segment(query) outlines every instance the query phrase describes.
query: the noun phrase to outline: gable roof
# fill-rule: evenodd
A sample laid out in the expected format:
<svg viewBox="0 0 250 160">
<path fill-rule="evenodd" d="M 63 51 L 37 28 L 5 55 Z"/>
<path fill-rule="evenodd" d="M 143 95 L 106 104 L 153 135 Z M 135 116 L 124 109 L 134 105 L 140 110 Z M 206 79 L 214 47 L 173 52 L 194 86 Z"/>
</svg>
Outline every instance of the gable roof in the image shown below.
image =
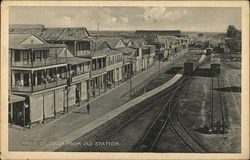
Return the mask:
<svg viewBox="0 0 250 160">
<path fill-rule="evenodd" d="M 126 46 L 131 42 L 131 43 L 133 42 L 129 39 L 123 39 L 123 41 Z"/>
<path fill-rule="evenodd" d="M 99 37 L 101 38 L 97 38 L 103 41 L 106 41 L 109 45 L 111 48 L 115 48 L 117 44 L 120 40 L 124 43 L 122 39 L 118 37 Z"/>
<path fill-rule="evenodd" d="M 94 51 L 98 51 L 106 49 L 111 49 L 110 45 L 105 41 L 104 41 L 101 39 L 95 40 L 97 39 L 92 39 L 93 43 L 93 49 Z"/>
<path fill-rule="evenodd" d="M 133 39 L 132 41 L 132 45 L 135 47 L 141 47 L 144 43 L 145 45 L 145 40 L 143 39 Z"/>
<path fill-rule="evenodd" d="M 90 35 L 86 28 L 85 27 L 73 28 L 18 28 L 12 27 L 14 28 L 9 28 L 9 32 L 12 33 L 28 33 L 33 34 L 39 37 L 40 37 L 46 41 L 65 41 L 82 40 L 86 40 Z"/>
<path fill-rule="evenodd" d="M 30 34 L 23 34 L 17 33 L 19 34 L 10 33 L 9 36 L 9 48 L 13 48 L 18 47 L 16 48 L 20 47 L 23 48 L 20 46 L 22 42 L 26 40 L 28 38 L 32 36 L 34 36 L 45 44 L 46 42 L 42 39 L 34 35 Z"/>
<path fill-rule="evenodd" d="M 22 34 L 18 33 L 18 34 L 11 33 L 10 35 L 9 33 L 9 48 L 14 49 L 35 49 L 52 48 L 66 48 L 68 47 L 64 44 L 49 44 L 44 41 L 38 37 L 36 35 L 35 37 L 44 42 L 44 44 L 21 44 L 22 42 L 31 36 L 33 36 L 35 35 L 29 34 Z"/>
</svg>

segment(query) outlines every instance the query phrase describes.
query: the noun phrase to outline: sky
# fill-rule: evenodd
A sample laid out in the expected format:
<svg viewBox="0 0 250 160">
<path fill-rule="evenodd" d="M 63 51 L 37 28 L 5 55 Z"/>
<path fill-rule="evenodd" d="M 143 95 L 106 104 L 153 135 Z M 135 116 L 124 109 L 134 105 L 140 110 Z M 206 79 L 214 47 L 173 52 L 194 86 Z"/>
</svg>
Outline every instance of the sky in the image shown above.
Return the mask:
<svg viewBox="0 0 250 160">
<path fill-rule="evenodd" d="M 47 7 L 23 7 L 10 7 L 10 24 L 42 24 L 48 27 L 85 27 L 89 30 L 96 30 L 99 23 L 99 30 L 144 30 L 148 29 L 161 30 L 174 30 L 189 31 L 212 32 L 225 32 L 228 25 L 235 25 L 236 28 L 241 29 L 241 8 L 225 7 L 158 7 L 117 7 Z"/>
</svg>

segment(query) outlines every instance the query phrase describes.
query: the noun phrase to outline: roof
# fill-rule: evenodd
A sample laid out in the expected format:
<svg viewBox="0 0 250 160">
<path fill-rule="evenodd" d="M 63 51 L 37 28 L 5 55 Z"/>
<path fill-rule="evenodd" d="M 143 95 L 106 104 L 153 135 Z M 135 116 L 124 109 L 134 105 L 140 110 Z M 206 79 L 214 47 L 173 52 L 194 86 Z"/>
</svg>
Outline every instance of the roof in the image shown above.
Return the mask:
<svg viewBox="0 0 250 160">
<path fill-rule="evenodd" d="M 67 63 L 71 64 L 72 65 L 83 63 L 89 62 L 92 60 L 87 58 L 72 57 L 68 57 L 67 59 Z"/>
<path fill-rule="evenodd" d="M 127 53 L 129 52 L 133 52 L 136 51 L 136 50 L 129 47 L 120 47 L 122 48 L 117 48 L 117 50 Z"/>
<path fill-rule="evenodd" d="M 135 34 L 140 35 L 180 35 L 181 33 L 181 31 L 179 30 L 136 30 Z"/>
<path fill-rule="evenodd" d="M 9 94 L 9 103 L 12 103 L 24 101 L 26 99 L 23 97 L 11 94 Z"/>
<path fill-rule="evenodd" d="M 107 42 L 102 39 L 97 39 L 99 40 L 94 39 L 92 40 L 93 42 L 93 49 L 94 51 L 98 51 L 106 49 L 111 49 L 110 45 L 107 43 L 109 42 Z"/>
<path fill-rule="evenodd" d="M 9 31 L 11 33 L 28 33 L 33 34 L 39 37 L 40 37 L 46 41 L 65 41 L 82 40 L 86 40 L 90 35 L 86 28 L 85 27 L 73 28 L 18 28 L 12 27 L 14 28 L 10 28 Z"/>
<path fill-rule="evenodd" d="M 122 39 L 125 45 L 128 45 L 131 41 L 131 43 L 133 42 L 129 39 Z"/>
<path fill-rule="evenodd" d="M 134 40 L 130 40 L 132 41 L 132 45 L 135 47 L 141 47 L 145 42 L 145 40 L 143 39 L 132 39 Z"/>
<path fill-rule="evenodd" d="M 20 45 L 21 41 L 22 42 L 29 37 L 33 35 L 31 34 L 9 34 L 9 45 L 10 47 L 18 45 Z"/>
<path fill-rule="evenodd" d="M 9 24 L 9 27 L 12 28 L 44 28 L 46 27 L 42 24 Z"/>
<path fill-rule="evenodd" d="M 120 39 L 121 41 L 122 39 L 118 37 L 99 37 L 101 38 L 97 38 L 103 41 L 106 41 L 109 45 L 111 48 L 115 48 L 116 46 Z"/>
</svg>

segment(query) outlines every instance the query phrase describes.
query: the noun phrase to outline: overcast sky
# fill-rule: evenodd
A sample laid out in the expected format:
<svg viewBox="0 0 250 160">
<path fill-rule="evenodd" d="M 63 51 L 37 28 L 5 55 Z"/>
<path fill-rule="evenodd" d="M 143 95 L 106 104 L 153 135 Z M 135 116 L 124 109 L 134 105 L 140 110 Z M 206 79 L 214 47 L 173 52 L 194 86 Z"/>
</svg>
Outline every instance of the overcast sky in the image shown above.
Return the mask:
<svg viewBox="0 0 250 160">
<path fill-rule="evenodd" d="M 43 24 L 47 27 L 85 27 L 89 30 L 96 30 L 98 22 L 100 24 L 99 29 L 102 30 L 126 30 L 149 29 L 169 29 L 173 30 L 178 29 L 184 31 L 197 31 L 220 32 L 224 32 L 229 24 L 235 25 L 239 29 L 241 29 L 241 8 L 230 8 L 208 7 L 204 8 L 182 7 L 184 8 L 176 7 L 10 7 L 10 24 Z"/>
</svg>

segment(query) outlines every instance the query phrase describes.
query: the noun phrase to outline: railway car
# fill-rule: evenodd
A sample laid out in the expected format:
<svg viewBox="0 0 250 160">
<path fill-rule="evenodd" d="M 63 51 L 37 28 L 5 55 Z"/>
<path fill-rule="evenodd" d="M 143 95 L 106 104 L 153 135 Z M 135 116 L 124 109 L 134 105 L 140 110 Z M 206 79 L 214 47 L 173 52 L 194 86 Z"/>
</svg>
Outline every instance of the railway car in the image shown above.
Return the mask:
<svg viewBox="0 0 250 160">
<path fill-rule="evenodd" d="M 213 51 L 213 48 L 206 48 L 206 52 L 205 50 L 206 54 L 206 55 L 210 55 Z"/>
<path fill-rule="evenodd" d="M 220 55 L 218 54 L 211 54 L 210 59 L 210 68 L 213 74 L 216 75 L 220 74 L 221 72 L 221 64 Z"/>
<path fill-rule="evenodd" d="M 198 68 L 199 64 L 198 60 L 192 59 L 187 60 L 184 64 L 184 74 L 187 75 L 192 75 L 197 68 Z"/>
</svg>

